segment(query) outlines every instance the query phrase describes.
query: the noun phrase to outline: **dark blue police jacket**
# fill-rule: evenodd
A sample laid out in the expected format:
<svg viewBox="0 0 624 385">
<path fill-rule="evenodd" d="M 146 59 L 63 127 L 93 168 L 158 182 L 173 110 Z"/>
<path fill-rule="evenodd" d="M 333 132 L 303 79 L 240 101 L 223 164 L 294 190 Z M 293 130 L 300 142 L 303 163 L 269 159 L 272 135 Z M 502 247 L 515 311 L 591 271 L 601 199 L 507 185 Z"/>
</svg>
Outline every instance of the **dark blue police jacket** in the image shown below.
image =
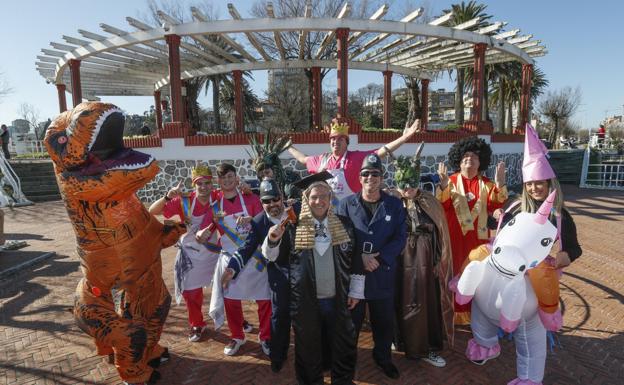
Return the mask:
<svg viewBox="0 0 624 385">
<path fill-rule="evenodd" d="M 344 198 L 338 204 L 337 213 L 351 219 L 355 228 L 356 247 L 354 255 L 360 258 L 366 241 L 368 247 L 372 247 L 371 252 L 379 252 L 377 259 L 381 266 L 372 272 L 366 272 L 365 289 L 365 299 L 385 299 L 393 297 L 396 276 L 397 260 L 405 245 L 407 236 L 406 229 L 406 214 L 401 200 L 381 191 L 381 200 L 370 222 L 367 213 L 361 202 L 361 192 Z"/>
</svg>

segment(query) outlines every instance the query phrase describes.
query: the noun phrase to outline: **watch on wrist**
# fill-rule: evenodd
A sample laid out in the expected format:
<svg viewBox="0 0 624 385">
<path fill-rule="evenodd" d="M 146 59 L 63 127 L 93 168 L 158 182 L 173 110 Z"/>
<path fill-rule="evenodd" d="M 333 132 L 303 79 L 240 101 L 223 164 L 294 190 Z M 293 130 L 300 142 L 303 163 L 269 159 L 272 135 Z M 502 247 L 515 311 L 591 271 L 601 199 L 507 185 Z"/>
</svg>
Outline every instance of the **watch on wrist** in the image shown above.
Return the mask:
<svg viewBox="0 0 624 385">
<path fill-rule="evenodd" d="M 169 197 L 168 194 L 165 194 L 164 198 L 166 202 L 168 202 L 172 200 L 173 199 Z"/>
</svg>

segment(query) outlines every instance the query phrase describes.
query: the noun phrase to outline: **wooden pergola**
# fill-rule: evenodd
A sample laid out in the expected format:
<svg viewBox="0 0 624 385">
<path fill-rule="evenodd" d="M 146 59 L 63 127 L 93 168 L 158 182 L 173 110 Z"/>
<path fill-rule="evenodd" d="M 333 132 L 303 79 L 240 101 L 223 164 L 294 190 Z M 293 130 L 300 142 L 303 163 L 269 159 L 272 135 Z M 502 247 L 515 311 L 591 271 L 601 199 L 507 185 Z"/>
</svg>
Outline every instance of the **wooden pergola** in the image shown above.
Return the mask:
<svg viewBox="0 0 624 385">
<path fill-rule="evenodd" d="M 337 69 L 338 99 L 338 118 L 348 118 L 348 68 L 382 72 L 384 81 L 384 127 L 390 127 L 391 80 L 393 73 L 417 77 L 422 80 L 423 123 L 427 124 L 428 83 L 437 72 L 470 66 L 474 68 L 472 117 L 466 126 L 479 127 L 484 123 L 482 114 L 485 86 L 484 65 L 515 60 L 523 63 L 520 128 L 528 119 L 533 57 L 546 55 L 546 48 L 531 35 L 521 35 L 519 29 L 504 30 L 507 22 L 484 22 L 478 18 L 452 27 L 448 26 L 452 13 L 447 13 L 426 23 L 417 23 L 424 10 L 419 8 L 397 21 L 382 19 L 389 9 L 385 4 L 366 19 L 350 19 L 351 6 L 347 1 L 334 18 L 316 18 L 312 16 L 312 5 L 309 1 L 302 17 L 276 18 L 271 3 L 267 4 L 268 19 L 243 19 L 233 4 L 228 4 L 231 20 L 210 20 L 196 8 L 192 7 L 193 21 L 184 23 L 161 11 L 157 11 L 162 25 L 152 26 L 131 17 L 126 18 L 131 30 L 117 28 L 104 23 L 100 24 L 103 34 L 78 29 L 79 37 L 62 35 L 63 43 L 50 42 L 52 49 L 44 48 L 37 58 L 36 67 L 47 82 L 55 84 L 58 90 L 60 112 L 67 110 L 65 92 L 69 83 L 74 106 L 86 99 L 116 95 L 141 96 L 154 95 L 158 128 L 162 130 L 161 92 L 170 95 L 172 119 L 167 125 L 182 125 L 186 133 L 192 128 L 185 122 L 182 91 L 184 80 L 202 76 L 232 73 L 235 93 L 236 132 L 243 132 L 241 85 L 242 71 L 296 68 L 309 68 L 312 73 L 312 105 L 314 126 L 321 127 L 320 72 L 322 68 Z M 299 35 L 298 56 L 287 55 L 282 34 L 295 31 Z M 306 41 L 311 33 L 323 33 L 324 37 L 316 52 L 306 52 Z M 259 34 L 272 34 L 274 46 L 271 54 L 260 44 Z"/>
</svg>

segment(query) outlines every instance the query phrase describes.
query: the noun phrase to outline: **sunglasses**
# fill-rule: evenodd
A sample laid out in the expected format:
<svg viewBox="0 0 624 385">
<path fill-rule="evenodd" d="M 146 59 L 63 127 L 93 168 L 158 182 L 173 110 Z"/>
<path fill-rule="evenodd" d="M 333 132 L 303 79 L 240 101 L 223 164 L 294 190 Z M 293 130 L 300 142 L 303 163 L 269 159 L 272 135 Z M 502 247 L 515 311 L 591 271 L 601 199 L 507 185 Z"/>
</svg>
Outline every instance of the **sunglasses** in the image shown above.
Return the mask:
<svg viewBox="0 0 624 385">
<path fill-rule="evenodd" d="M 261 199 L 261 202 L 264 204 L 276 203 L 281 201 L 281 198 L 279 197 L 274 197 L 276 198 L 266 199 Z"/>
<path fill-rule="evenodd" d="M 381 175 L 381 173 L 377 172 L 372 172 L 364 171 L 360 173 L 360 176 L 365 178 L 370 176 L 371 177 L 380 177 Z"/>
</svg>

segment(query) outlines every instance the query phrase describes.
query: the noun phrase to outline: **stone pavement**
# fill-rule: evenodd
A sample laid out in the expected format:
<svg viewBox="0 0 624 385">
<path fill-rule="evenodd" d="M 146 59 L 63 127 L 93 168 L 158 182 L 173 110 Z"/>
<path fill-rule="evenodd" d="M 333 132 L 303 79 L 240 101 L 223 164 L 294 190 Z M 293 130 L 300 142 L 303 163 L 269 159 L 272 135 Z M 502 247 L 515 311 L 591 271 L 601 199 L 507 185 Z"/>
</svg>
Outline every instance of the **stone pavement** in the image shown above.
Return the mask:
<svg viewBox="0 0 624 385">
<path fill-rule="evenodd" d="M 15 261 L 54 251 L 55 255 L 36 265 L 0 281 L 0 384 L 120 384 L 115 369 L 102 358 L 94 355 L 91 341 L 75 326 L 71 313 L 73 291 L 80 277 L 78 260 L 74 250 L 75 242 L 62 202 L 50 202 L 11 210 L 5 209 L 8 239 L 27 239 L 30 246 L 17 252 L 0 253 L 0 271 Z M 620 192 L 578 189 L 566 185 L 566 202 L 577 224 L 584 255 L 564 272 L 561 285 L 564 316 L 564 329 L 559 335 L 560 347 L 549 353 L 544 384 L 621 384 L 624 374 L 624 261 L 620 253 L 624 248 L 624 194 Z M 292 350 L 284 370 L 278 375 L 272 373 L 257 341 L 257 328 L 248 337 L 248 341 L 236 357 L 224 357 L 222 351 L 228 340 L 227 330 L 217 333 L 210 331 L 201 343 L 187 343 L 186 313 L 183 306 L 172 306 L 161 341 L 173 354 L 172 360 L 162 368 L 163 378 L 159 384 L 239 384 L 278 385 L 295 383 Z M 449 365 L 441 369 L 416 361 L 407 360 L 395 353 L 394 360 L 401 372 L 401 378 L 395 381 L 385 379 L 371 361 L 371 333 L 363 330 L 359 343 L 359 358 L 356 379 L 357 384 L 432 384 L 486 384 L 503 385 L 515 377 L 515 356 L 512 342 L 502 341 L 502 356 L 480 368 L 468 362 L 463 354 L 469 335 L 466 330 L 458 328 L 455 347 L 443 353 Z M 175 251 L 172 247 L 163 253 L 164 271 L 171 272 Z M 256 324 L 255 305 L 246 305 L 246 318 Z M 166 274 L 166 283 L 172 288 L 172 274 Z"/>
</svg>

